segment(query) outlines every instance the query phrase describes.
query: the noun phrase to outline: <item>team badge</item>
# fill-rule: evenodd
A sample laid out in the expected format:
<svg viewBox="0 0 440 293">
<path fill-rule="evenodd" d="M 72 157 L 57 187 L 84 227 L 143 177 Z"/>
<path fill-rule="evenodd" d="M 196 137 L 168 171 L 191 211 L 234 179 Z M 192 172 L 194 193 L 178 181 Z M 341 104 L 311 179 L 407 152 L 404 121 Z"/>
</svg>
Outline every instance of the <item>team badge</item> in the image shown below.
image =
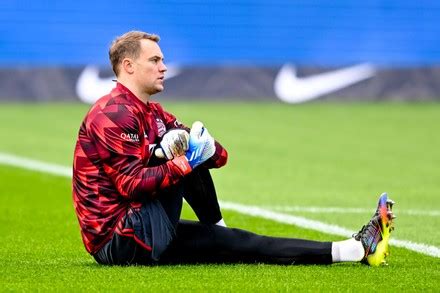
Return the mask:
<svg viewBox="0 0 440 293">
<path fill-rule="evenodd" d="M 163 136 L 166 131 L 166 127 L 164 123 L 160 118 L 156 118 L 157 127 L 158 131 L 158 136 L 161 137 Z"/>
</svg>

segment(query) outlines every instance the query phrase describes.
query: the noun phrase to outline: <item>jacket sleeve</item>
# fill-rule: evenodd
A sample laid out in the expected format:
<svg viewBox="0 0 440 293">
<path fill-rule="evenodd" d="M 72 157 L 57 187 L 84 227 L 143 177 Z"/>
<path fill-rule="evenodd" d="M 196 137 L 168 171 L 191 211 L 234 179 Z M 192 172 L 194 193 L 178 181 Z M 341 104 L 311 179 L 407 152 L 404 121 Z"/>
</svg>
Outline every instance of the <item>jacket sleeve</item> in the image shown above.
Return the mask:
<svg viewBox="0 0 440 293">
<path fill-rule="evenodd" d="M 103 166 L 103 170 L 110 178 L 121 195 L 131 199 L 139 199 L 143 197 L 147 197 L 154 198 L 158 191 L 178 182 L 182 177 L 192 170 L 184 156 L 178 157 L 159 166 L 151 167 L 147 167 L 145 162 L 148 161 L 148 146 L 142 143 L 139 125 L 140 123 L 137 117 L 129 107 L 125 105 L 112 105 L 106 107 L 88 123 L 88 132 L 98 151 Z"/>
<path fill-rule="evenodd" d="M 227 163 L 228 154 L 225 148 L 217 141 L 215 141 L 216 150 L 214 155 L 200 166 L 208 168 L 219 168 L 223 166 Z M 183 124 L 172 114 L 163 110 L 163 109 L 159 104 L 159 109 L 163 114 L 165 123 L 167 130 L 176 128 L 180 128 L 185 129 L 189 132 L 191 128 L 189 128 Z"/>
</svg>

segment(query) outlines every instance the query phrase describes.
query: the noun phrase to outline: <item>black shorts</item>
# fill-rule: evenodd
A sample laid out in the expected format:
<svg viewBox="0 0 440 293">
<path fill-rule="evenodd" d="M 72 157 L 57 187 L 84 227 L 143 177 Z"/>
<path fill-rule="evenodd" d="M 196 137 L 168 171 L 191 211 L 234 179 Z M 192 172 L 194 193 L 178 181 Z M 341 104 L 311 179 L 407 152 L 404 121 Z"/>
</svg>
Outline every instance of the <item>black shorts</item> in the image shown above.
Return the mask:
<svg viewBox="0 0 440 293">
<path fill-rule="evenodd" d="M 98 263 L 110 265 L 126 265 L 134 263 L 143 263 L 145 264 L 157 262 L 164 251 L 165 251 L 175 236 L 175 227 L 168 217 L 159 199 L 144 203 L 140 209 L 129 209 L 123 221 L 124 225 L 122 231 L 129 231 L 129 233 L 120 233 L 115 232 L 111 240 L 93 256 Z"/>
</svg>

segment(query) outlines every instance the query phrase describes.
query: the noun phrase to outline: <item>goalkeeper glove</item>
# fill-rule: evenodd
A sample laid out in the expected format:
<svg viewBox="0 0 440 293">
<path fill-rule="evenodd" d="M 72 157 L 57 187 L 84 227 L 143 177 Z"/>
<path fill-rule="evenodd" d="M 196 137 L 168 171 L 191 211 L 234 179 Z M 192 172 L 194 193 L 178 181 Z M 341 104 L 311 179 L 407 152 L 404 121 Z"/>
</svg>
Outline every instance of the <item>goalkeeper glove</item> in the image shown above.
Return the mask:
<svg viewBox="0 0 440 293">
<path fill-rule="evenodd" d="M 159 147 L 154 152 L 155 156 L 159 158 L 166 158 L 168 161 L 174 158 L 185 154 L 188 149 L 189 135 L 187 131 L 183 129 L 172 129 L 166 133 L 163 137 Z"/>
<path fill-rule="evenodd" d="M 192 169 L 198 166 L 207 160 L 214 155 L 215 151 L 215 141 L 200 121 L 195 121 L 192 126 L 189 137 L 189 147 L 185 155 Z"/>
</svg>

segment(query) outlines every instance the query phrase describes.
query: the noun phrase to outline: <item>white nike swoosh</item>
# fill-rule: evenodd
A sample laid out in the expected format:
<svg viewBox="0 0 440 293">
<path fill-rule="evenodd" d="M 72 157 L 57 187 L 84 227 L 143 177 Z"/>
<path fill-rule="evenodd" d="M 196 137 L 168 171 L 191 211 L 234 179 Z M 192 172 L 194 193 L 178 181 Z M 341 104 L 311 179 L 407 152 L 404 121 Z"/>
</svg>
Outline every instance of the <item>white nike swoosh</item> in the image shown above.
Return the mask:
<svg viewBox="0 0 440 293">
<path fill-rule="evenodd" d="M 296 74 L 296 70 L 294 66 L 289 64 L 284 65 L 280 70 L 277 75 L 274 82 L 274 89 L 275 93 L 280 100 L 289 103 L 299 103 L 308 101 L 333 92 L 372 77 L 375 73 L 375 68 L 370 63 L 365 63 L 341 69 L 306 77 L 298 78 Z"/>
<path fill-rule="evenodd" d="M 99 75 L 99 68 L 95 66 L 87 66 L 82 72 L 79 77 L 76 84 L 76 92 L 80 100 L 86 103 L 93 104 L 97 100 L 103 96 L 109 93 L 115 86 L 114 77 L 102 78 Z M 166 67 L 169 68 L 165 74 L 165 79 L 169 79 L 174 77 L 178 75 L 181 71 L 179 67 L 170 65 Z"/>
</svg>

